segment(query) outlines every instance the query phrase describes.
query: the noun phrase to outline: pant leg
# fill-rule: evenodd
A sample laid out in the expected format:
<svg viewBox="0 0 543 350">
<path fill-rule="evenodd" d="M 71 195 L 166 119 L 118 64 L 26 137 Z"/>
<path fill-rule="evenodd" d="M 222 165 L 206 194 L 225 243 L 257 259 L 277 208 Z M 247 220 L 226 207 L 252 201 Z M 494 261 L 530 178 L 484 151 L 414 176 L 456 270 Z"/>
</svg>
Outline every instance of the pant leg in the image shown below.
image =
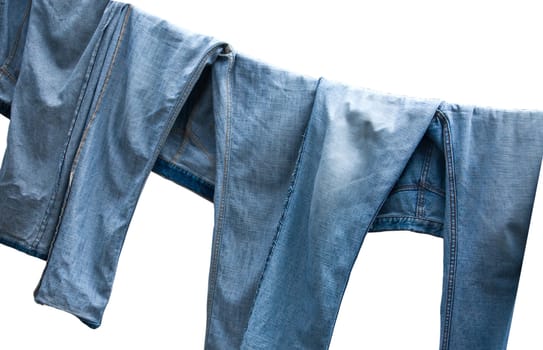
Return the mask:
<svg viewBox="0 0 543 350">
<path fill-rule="evenodd" d="M 88 96 L 99 93 L 95 87 L 104 83 L 105 75 L 95 74 L 101 69 L 105 70 L 113 52 L 104 49 L 114 38 L 119 27 L 113 26 L 113 9 L 121 5 L 104 0 L 96 1 L 79 1 L 75 7 L 73 2 L 60 0 L 46 1 L 38 0 L 31 2 L 4 0 L 0 4 L 2 42 L 0 49 L 1 66 L 0 75 L 0 112 L 7 116 L 14 114 L 9 128 L 8 141 L 0 176 L 0 243 L 46 260 L 58 224 L 74 157 L 88 122 Z M 212 200 L 214 188 L 214 160 L 202 159 L 193 137 L 187 137 L 185 126 L 193 124 L 191 135 L 201 134 L 201 139 L 214 140 L 214 124 L 185 123 L 186 118 L 179 118 L 153 171 Z M 185 143 L 184 159 L 173 159 L 169 151 L 178 146 L 177 141 Z M 211 150 L 215 144 L 203 145 Z M 28 17 L 33 18 L 28 26 Z M 27 54 L 23 55 L 25 45 Z"/>
<path fill-rule="evenodd" d="M 463 106 L 442 104 L 426 129 L 425 134 L 407 163 L 397 181 L 380 172 L 394 170 L 388 163 L 363 168 L 384 183 L 396 183 L 390 192 L 380 190 L 380 184 L 362 187 L 362 192 L 336 193 L 352 184 L 358 185 L 368 180 L 363 171 L 353 165 L 373 159 L 349 149 L 337 153 L 337 143 L 332 143 L 335 128 L 341 130 L 342 118 L 336 118 L 331 126 L 321 126 L 320 141 L 313 143 L 308 135 L 301 154 L 293 191 L 283 217 L 260 287 L 243 344 L 244 348 L 277 348 L 290 346 L 307 349 L 327 348 L 349 271 L 367 226 L 363 224 L 352 225 L 353 218 L 365 218 L 372 223 L 370 231 L 407 230 L 427 233 L 444 238 L 444 267 L 440 349 L 505 349 L 542 152 L 541 124 L 543 120 L 541 112 L 499 111 Z M 397 166 L 400 148 L 379 147 L 389 156 L 383 155 L 380 160 L 390 159 Z M 344 144 L 359 144 L 371 148 L 373 138 L 367 133 L 353 141 L 344 141 Z M 374 219 L 366 215 L 384 192 L 386 198 Z M 355 168 L 362 177 L 360 181 L 344 181 L 336 185 Z M 388 139 L 392 145 L 395 139 L 405 141 L 402 135 Z M 360 203 L 354 205 L 351 193 L 355 193 Z M 315 149 L 323 154 L 316 160 L 310 156 L 319 154 Z"/>
<path fill-rule="evenodd" d="M 378 94 L 321 81 L 315 103 L 292 183 L 292 192 L 285 207 L 259 287 L 243 342 L 242 349 L 327 349 L 338 310 L 351 269 L 365 235 L 383 203 L 423 137 L 438 106 L 438 101 L 420 101 Z"/>
<path fill-rule="evenodd" d="M 506 349 L 507 341 L 537 183 L 539 168 L 543 154 L 543 113 L 526 111 L 503 111 L 467 106 L 445 105 L 441 112 L 445 127 L 444 131 L 449 137 L 449 169 L 450 178 L 448 207 L 444 232 L 445 244 L 445 267 L 442 306 L 442 321 L 441 350 L 479 349 L 484 350 Z"/>
<path fill-rule="evenodd" d="M 9 39 L 5 43 L 9 50 L 2 51 L 2 55 L 7 57 L 2 67 L 9 68 L 10 75 L 3 74 L 0 78 L 10 83 L 9 89 L 2 88 L 6 113 L 14 111 L 10 127 L 8 144 L 0 176 L 0 242 L 46 260 L 59 225 L 72 170 L 72 164 L 91 118 L 93 103 L 101 99 L 100 89 L 110 78 L 107 73 L 112 61 L 122 26 L 118 19 L 122 4 L 105 1 L 80 2 L 74 7 L 72 2 L 37 0 L 30 9 L 30 1 L 23 7 L 21 2 L 2 2 L 0 14 L 10 21 L 2 22 L 2 39 Z M 165 144 L 153 170 L 212 201 L 214 191 L 215 159 L 209 156 L 214 152 L 214 129 L 212 112 L 204 118 L 192 118 L 186 114 L 194 112 L 189 108 L 183 108 Z M 162 21 L 154 20 L 147 23 L 146 31 L 153 31 L 155 26 L 173 35 L 163 38 L 163 45 L 171 45 L 172 49 L 156 61 L 168 59 L 175 62 L 149 90 L 162 88 L 163 82 L 177 81 L 171 78 L 190 68 L 190 57 L 181 57 L 183 49 L 196 50 L 201 40 L 177 35 L 175 30 Z M 158 112 L 171 107 L 174 101 L 171 95 L 158 100 L 164 105 L 153 106 Z M 195 114 L 204 114 L 211 104 L 199 103 L 197 108 L 204 109 Z M 27 56 L 21 56 L 28 31 Z M 182 152 L 168 153 L 179 146 L 177 142 L 182 143 Z M 152 73 L 153 62 L 147 62 L 146 71 Z M 164 86 L 180 94 L 181 87 Z M 31 11 L 33 17 L 29 26 L 26 21 Z M 91 183 L 92 174 L 82 182 Z M 16 103 L 10 105 L 14 94 Z M 137 78 L 143 81 L 145 73 Z M 209 85 L 209 80 L 199 85 Z M 164 65 L 173 63 L 165 60 Z M 187 68 L 178 65 L 189 64 Z M 129 70 L 135 70 L 136 63 Z"/>
<path fill-rule="evenodd" d="M 109 24 L 113 29 L 112 39 L 99 46 L 98 55 L 103 51 L 106 63 L 91 72 L 91 78 L 96 74 L 97 83 L 88 94 L 84 94 L 80 114 L 88 121 L 79 143 L 71 169 L 60 221 L 42 278 L 35 292 L 36 301 L 74 314 L 91 327 L 98 327 L 110 294 L 118 259 L 130 220 L 143 186 L 176 119 L 204 69 L 225 48 L 223 44 L 211 38 L 183 32 L 161 20 L 147 15 L 128 5 L 115 4 Z"/>
<path fill-rule="evenodd" d="M 216 114 L 217 176 L 215 199 L 215 223 L 209 283 L 208 316 L 206 349 L 239 349 L 245 331 L 256 292 L 285 202 L 299 149 L 314 101 L 317 80 L 279 70 L 237 54 L 234 58 L 222 57 L 213 65 L 214 101 Z"/>
<path fill-rule="evenodd" d="M 76 117 L 81 94 L 88 85 L 88 67 L 93 64 L 100 65 L 95 48 L 106 35 L 108 25 L 102 20 L 107 1 L 79 1 L 75 7 L 71 1 L 49 1 L 35 0 L 25 11 L 29 11 L 26 25 L 19 25 L 15 35 L 12 30 L 7 30 L 10 41 L 16 40 L 9 49 L 14 55 L 9 56 L 3 72 L 9 71 L 14 84 L 12 90 L 1 88 L 4 105 L 10 107 L 11 120 L 8 132 L 8 140 L 0 174 L 0 242 L 41 258 L 46 258 L 56 223 L 68 177 L 71 161 L 77 144 L 77 140 L 85 121 Z M 21 16 L 11 10 L 18 7 L 11 4 L 17 1 L 2 1 L 4 13 L 9 28 L 12 20 L 19 23 Z M 0 74 L 0 81 L 5 82 L 6 75 Z"/>
</svg>

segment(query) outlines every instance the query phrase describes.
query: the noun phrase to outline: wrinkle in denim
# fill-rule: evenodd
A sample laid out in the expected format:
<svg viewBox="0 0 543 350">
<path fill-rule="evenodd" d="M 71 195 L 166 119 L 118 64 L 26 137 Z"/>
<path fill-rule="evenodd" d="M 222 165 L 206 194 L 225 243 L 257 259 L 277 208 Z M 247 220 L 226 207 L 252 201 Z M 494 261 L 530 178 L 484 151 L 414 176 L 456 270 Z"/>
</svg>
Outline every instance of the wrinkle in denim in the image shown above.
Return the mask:
<svg viewBox="0 0 543 350">
<path fill-rule="evenodd" d="M 108 1 L 81 1 L 77 6 L 63 7 L 66 12 L 63 16 L 47 2 L 38 0 L 31 3 L 23 57 L 20 61 L 20 71 L 15 88 L 12 92 L 11 121 L 9 126 L 7 147 L 0 173 L 0 212 L 0 240 L 4 243 L 41 258 L 46 258 L 58 219 L 71 164 L 77 145 L 76 141 L 80 135 L 85 121 L 76 117 L 80 93 L 85 90 L 89 65 L 96 62 L 96 48 L 100 40 L 101 30 L 96 30 Z"/>
</svg>

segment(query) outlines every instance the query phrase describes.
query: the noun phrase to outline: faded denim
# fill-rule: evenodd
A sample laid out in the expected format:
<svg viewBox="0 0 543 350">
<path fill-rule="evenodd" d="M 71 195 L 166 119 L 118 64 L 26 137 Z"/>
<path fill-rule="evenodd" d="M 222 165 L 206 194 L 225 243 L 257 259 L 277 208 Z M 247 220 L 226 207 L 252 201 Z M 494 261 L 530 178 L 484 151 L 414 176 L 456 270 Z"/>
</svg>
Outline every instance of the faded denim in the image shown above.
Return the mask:
<svg viewBox="0 0 543 350">
<path fill-rule="evenodd" d="M 35 295 L 36 301 L 73 313 L 91 327 L 98 327 L 109 296 L 122 243 L 138 196 L 151 169 L 211 200 L 215 195 L 216 216 L 214 253 L 210 271 L 208 348 L 239 348 L 259 279 L 281 212 L 302 137 L 311 109 L 318 80 L 281 71 L 234 53 L 225 45 L 212 39 L 189 34 L 123 4 L 110 3 L 85 47 L 75 67 L 67 73 L 78 78 L 81 92 L 77 98 L 64 98 L 58 106 L 75 109 L 76 113 L 62 113 L 55 132 L 47 130 L 52 134 L 49 155 L 61 154 L 61 166 L 51 161 L 42 165 L 64 181 L 54 186 L 51 182 L 40 183 L 34 193 L 55 193 L 61 200 L 57 209 L 50 209 L 45 216 L 56 224 L 39 239 L 28 229 L 15 230 L 10 217 L 4 216 L 3 231 L 22 232 L 0 236 L 5 244 L 49 260 Z M 21 217 L 24 225 L 43 216 L 45 205 L 33 208 L 27 203 L 35 199 L 20 192 L 18 196 L 5 196 L 17 204 L 11 217 Z M 9 135 L 11 139 L 35 138 L 13 127 L 18 123 L 33 124 L 32 114 L 20 114 L 14 101 Z M 28 108 L 48 104 L 46 98 L 22 83 L 22 77 L 18 85 L 26 87 L 14 95 L 36 96 Z M 31 158 L 43 144 L 34 146 L 21 144 L 21 153 Z M 11 167 L 24 172 L 27 163 L 13 161 Z M 147 52 L 155 52 L 161 59 L 150 56 L 148 64 L 141 64 Z M 42 250 L 28 249 L 28 241 L 43 244 Z M 59 113 L 43 110 L 41 117 L 58 118 Z M 74 150 L 68 154 L 63 148 L 72 144 Z M 149 100 L 142 98 L 142 91 L 149 94 Z M 234 275 L 229 271 L 245 271 Z M 187 71 L 185 79 L 179 72 Z"/>
<path fill-rule="evenodd" d="M 503 111 L 443 103 L 439 105 L 417 104 L 409 99 L 385 96 L 324 81 L 320 85 L 287 202 L 259 288 L 242 349 L 324 349 L 328 347 L 334 324 L 349 275 L 366 233 L 370 231 L 407 230 L 441 236 L 444 243 L 444 267 L 441 312 L 441 349 L 505 349 L 519 277 L 543 149 L 543 112 Z"/>
<path fill-rule="evenodd" d="M 92 328 L 99 326 L 108 301 L 123 241 L 141 190 L 151 170 L 215 202 L 215 222 L 209 283 L 206 349 L 327 349 L 348 275 L 367 231 L 408 230 L 431 234 L 445 239 L 441 349 L 505 349 L 543 146 L 542 141 L 542 112 L 493 110 L 404 97 L 391 96 L 285 72 L 236 53 L 220 41 L 181 30 L 123 3 L 81 1 L 76 8 L 70 1 L 38 1 L 24 4 L 1 0 L 2 32 L 2 64 L 11 74 L 0 74 L 0 95 L 4 113 L 12 113 L 7 147 L 0 173 L 0 242 L 49 261 L 35 293 L 36 301 L 72 313 Z"/>
</svg>

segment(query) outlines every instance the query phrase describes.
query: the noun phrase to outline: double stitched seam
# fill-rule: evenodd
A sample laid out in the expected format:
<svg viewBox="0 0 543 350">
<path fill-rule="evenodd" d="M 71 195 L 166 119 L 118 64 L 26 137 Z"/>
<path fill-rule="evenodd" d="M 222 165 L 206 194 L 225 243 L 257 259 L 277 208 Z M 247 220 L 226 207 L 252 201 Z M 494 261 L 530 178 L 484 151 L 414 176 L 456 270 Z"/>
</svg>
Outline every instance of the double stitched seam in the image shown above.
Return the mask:
<svg viewBox="0 0 543 350">
<path fill-rule="evenodd" d="M 366 231 L 362 237 L 354 260 L 353 260 L 349 270 L 349 277 L 352 271 L 354 264 L 360 253 L 361 248 L 366 234 L 373 225 L 373 224 L 378 218 L 379 213 L 384 204 L 389 197 L 394 187 L 391 187 L 388 191 L 386 196 L 382 200 L 373 215 L 370 221 Z M 339 308 L 337 308 L 335 314 L 333 324 L 329 334 L 327 338 L 327 344 L 331 344 L 330 343 L 332 336 L 333 328 L 337 319 L 339 312 Z M 342 291 L 343 291 L 341 298 L 343 298 L 344 293 L 346 289 L 349 278 L 344 283 Z M 422 135 L 418 143 L 420 144 L 424 135 Z M 411 153 L 411 156 L 415 151 L 414 149 Z M 422 219 L 417 218 L 418 221 Z M 398 178 L 401 176 L 399 173 Z"/>
<path fill-rule="evenodd" d="M 416 212 L 415 217 L 423 217 L 425 213 L 425 197 L 424 199 L 425 191 L 423 185 L 425 184 L 427 175 L 428 174 L 430 162 L 432 154 L 432 149 L 430 146 L 426 152 L 426 154 L 421 173 L 421 176 L 418 185 L 419 188 L 417 192 L 417 197 Z"/>
<path fill-rule="evenodd" d="M 443 223 L 442 222 L 430 219 L 411 216 L 378 216 L 375 220 L 375 222 L 384 221 L 398 221 L 396 220 L 404 221 L 402 220 L 409 221 L 421 221 L 430 223 L 434 224 L 443 225 Z"/>
<path fill-rule="evenodd" d="M 227 186 L 229 178 L 230 154 L 231 149 L 232 97 L 232 88 L 231 84 L 234 60 L 234 56 L 230 53 L 228 57 L 229 63 L 227 72 L 226 87 L 227 98 L 225 122 L 225 148 L 223 161 L 224 163 L 224 168 L 219 209 L 219 215 L 218 215 L 213 247 L 211 267 L 209 281 L 211 292 L 208 297 L 208 302 L 207 307 L 208 313 L 206 338 L 209 337 L 211 318 L 213 314 L 213 303 L 217 287 L 216 283 L 220 257 L 219 256 L 222 237 L 222 233 L 226 208 L 226 203 L 228 192 Z"/>
<path fill-rule="evenodd" d="M 116 45 L 111 61 L 110 65 L 97 101 L 95 109 L 84 131 L 78 148 L 75 155 L 71 173 L 70 174 L 70 179 L 69 183 L 72 183 L 73 176 L 77 167 L 81 151 L 84 146 L 89 133 L 90 129 L 93 125 L 96 118 L 104 97 L 106 88 L 107 88 L 116 60 L 121 43 L 125 33 L 126 27 L 132 8 L 128 7 Z"/>
<path fill-rule="evenodd" d="M 272 242 L 271 247 L 265 262 L 263 271 L 261 273 L 258 285 L 256 289 L 248 320 L 248 323 L 245 328 L 242 344 L 244 343 L 245 335 L 247 333 L 255 308 L 256 300 L 260 292 L 263 282 L 265 276 L 275 252 L 277 243 L 283 231 L 283 227 L 287 217 L 292 201 L 293 194 L 297 187 L 299 170 L 301 165 L 305 161 L 307 132 L 308 132 L 311 122 L 310 120 L 306 129 L 302 136 L 302 140 L 297 161 L 295 166 L 287 193 L 286 199 L 282 213 L 277 226 L 274 238 Z M 318 91 L 318 85 L 316 89 Z"/>
<path fill-rule="evenodd" d="M 451 141 L 450 127 L 447 116 L 442 112 L 438 110 L 436 114 L 442 122 L 442 127 L 445 146 L 445 156 L 448 176 L 447 176 L 449 188 L 450 224 L 450 238 L 448 275 L 447 280 L 447 292 L 445 306 L 445 310 L 441 350 L 448 350 L 450 341 L 451 324 L 454 300 L 455 282 L 456 278 L 457 236 L 457 230 L 456 193 L 453 151 Z"/>
<path fill-rule="evenodd" d="M 5 62 L 0 68 L 0 76 L 2 73 L 5 75 L 11 80 L 15 83 L 18 80 L 9 72 L 8 67 L 15 56 L 19 46 L 23 32 L 24 26 L 29 16 L 32 1 L 29 0 L 26 7 L 24 16 L 18 29 L 15 42 L 11 49 L 9 54 Z"/>
<path fill-rule="evenodd" d="M 190 171 L 181 165 L 177 163 L 174 163 L 170 161 L 159 155 L 157 159 L 159 159 L 167 164 L 167 166 L 179 171 L 188 176 L 194 180 L 202 184 L 210 187 L 214 187 L 214 186 L 213 182 L 206 178 L 205 177 L 193 172 L 194 171 Z"/>
<path fill-rule="evenodd" d="M 431 185 L 432 184 L 426 183 L 420 183 L 422 184 L 414 185 L 399 185 L 394 188 L 391 192 L 391 194 L 397 193 L 398 192 L 420 190 L 418 189 L 422 188 L 428 191 L 436 194 L 443 197 L 445 196 L 445 192 L 441 189 Z"/>
<path fill-rule="evenodd" d="M 67 190 L 59 216 L 59 218 L 51 244 L 49 248 L 49 257 L 50 255 L 55 243 L 61 223 L 63 214 L 67 204 L 71 189 L 73 176 L 77 168 L 77 158 L 84 143 L 83 137 L 79 145 L 75 159 L 70 173 L 70 177 Z M 112 69 L 114 65 L 118 50 L 123 37 L 128 19 L 131 12 L 131 7 L 128 7 L 123 23 L 112 59 L 103 85 L 101 90 L 100 97 L 92 117 L 94 119 L 98 111 L 99 106 L 110 77 Z M 35 295 L 37 294 L 41 286 L 42 280 L 45 273 L 49 266 L 47 262 L 44 272 L 36 289 Z M 86 135 L 92 123 L 92 119 L 87 126 L 84 133 Z M 51 301 L 48 302 L 52 305 Z"/>
<path fill-rule="evenodd" d="M 59 162 L 59 170 L 57 178 L 57 183 L 49 201 L 48 206 L 38 228 L 36 228 L 36 237 L 32 245 L 33 248 L 37 248 L 44 235 L 54 201 L 58 193 L 60 186 L 62 169 L 63 169 L 66 159 L 66 155 L 72 136 L 74 126 L 78 117 L 82 102 L 87 90 L 89 81 L 102 40 L 98 40 L 93 51 L 85 77 L 77 103 L 75 112 L 69 129 L 62 156 Z M 116 48 L 109 67 L 108 68 L 108 74 L 101 91 L 101 97 L 108 82 L 120 42 L 124 33 L 124 28 L 130 11 L 130 7 L 124 20 L 122 29 L 116 44 Z M 111 11 L 106 23 L 103 28 L 103 31 L 115 13 Z M 85 129 L 84 135 L 86 135 L 91 124 L 90 120 Z M 77 154 L 71 167 L 74 169 L 77 163 Z M 78 154 L 84 140 L 82 137 L 77 153 Z M 64 202 L 59 217 L 61 217 L 64 210 Z M 93 112 L 93 117 L 95 116 L 98 110 L 98 104 L 94 113 Z M 71 179 L 66 193 L 68 194 Z M 60 219 L 57 225 L 57 227 L 60 223 Z"/>
<path fill-rule="evenodd" d="M 175 104 L 171 109 L 166 120 L 165 126 L 161 136 L 153 151 L 151 158 L 145 167 L 142 173 L 148 176 L 155 164 L 161 150 L 172 128 L 175 121 L 175 117 L 178 116 L 182 108 L 194 86 L 197 80 L 201 75 L 206 63 L 218 47 L 223 44 L 216 44 L 208 49 L 207 53 L 201 58 L 197 67 L 192 73 L 188 82 L 184 87 L 180 95 Z M 138 196 L 136 194 L 135 198 L 131 198 L 127 202 L 130 204 L 129 209 L 132 214 L 137 201 Z M 141 182 L 133 193 L 140 194 L 145 183 Z M 122 248 L 123 247 L 118 247 L 115 253 L 118 257 Z M 128 228 L 127 225 L 123 225 L 123 236 Z"/>
</svg>

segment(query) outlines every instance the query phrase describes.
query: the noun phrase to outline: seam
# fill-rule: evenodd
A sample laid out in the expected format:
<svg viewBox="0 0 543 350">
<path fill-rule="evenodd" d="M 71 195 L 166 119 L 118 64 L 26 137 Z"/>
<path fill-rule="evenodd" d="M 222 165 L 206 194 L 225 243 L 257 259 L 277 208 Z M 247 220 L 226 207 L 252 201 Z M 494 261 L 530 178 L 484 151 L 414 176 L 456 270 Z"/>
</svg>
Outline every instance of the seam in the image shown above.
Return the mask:
<svg viewBox="0 0 543 350">
<path fill-rule="evenodd" d="M 442 335 L 441 350 L 449 350 L 451 328 L 452 324 L 452 317 L 454 302 L 454 297 L 456 277 L 457 251 L 457 231 L 456 192 L 456 182 L 454 168 L 454 158 L 451 140 L 451 132 L 447 117 L 442 111 L 438 110 L 436 114 L 442 123 L 442 131 L 444 139 L 444 146 L 449 188 L 450 224 L 449 267 L 447 281 L 447 294 L 445 304 L 445 311 Z"/>
<path fill-rule="evenodd" d="M 4 62 L 0 70 L 0 74 L 2 72 L 15 82 L 17 79 L 10 74 L 7 68 L 15 56 L 19 46 L 23 32 L 24 26 L 28 18 L 30 13 L 31 5 L 32 1 L 28 1 L 24 16 L 18 29 L 15 42 L 12 47 L 8 56 Z"/>
<path fill-rule="evenodd" d="M 93 51 L 80 93 L 77 103 L 76 108 L 64 146 L 64 150 L 60 161 L 57 180 L 57 183 L 49 201 L 47 208 L 39 226 L 36 230 L 37 232 L 36 237 L 32 245 L 33 247 L 37 247 L 43 238 L 46 227 L 49 221 L 49 215 L 56 197 L 57 197 L 59 191 L 63 168 L 66 160 L 66 155 L 72 136 L 74 125 L 79 118 L 81 105 L 87 89 L 90 77 L 96 61 L 96 57 L 98 53 L 102 38 L 100 38 L 97 42 Z M 72 170 L 75 169 L 77 162 L 77 156 L 85 138 L 82 137 L 79 143 L 77 153 L 72 164 Z M 115 60 L 116 50 L 108 68 L 108 73 L 110 73 Z M 65 197 L 68 196 L 72 175 L 71 173 Z M 123 26 L 116 45 L 118 46 L 123 34 Z M 91 124 L 92 118 L 85 127 L 84 136 Z M 101 94 L 105 90 L 108 80 L 106 79 L 102 87 Z M 108 23 L 113 16 L 113 12 L 112 10 L 108 19 Z M 62 206 L 59 218 L 60 218 L 64 209 Z M 128 16 L 130 12 L 130 6 L 129 9 L 125 16 Z M 96 109 L 93 115 L 97 114 L 97 109 Z M 57 224 L 60 224 L 60 219 Z M 125 17 L 126 22 L 127 17 Z"/>
<path fill-rule="evenodd" d="M 84 131 L 79 145 L 74 158 L 74 162 L 71 170 L 70 175 L 69 183 L 71 183 L 73 178 L 74 173 L 77 167 L 81 151 L 84 146 L 89 133 L 90 129 L 93 125 L 104 98 L 106 88 L 107 89 L 116 60 L 121 43 L 125 33 L 126 27 L 132 8 L 128 7 L 116 45 L 102 88 L 100 94 L 96 103 L 95 109 Z"/>
<path fill-rule="evenodd" d="M 393 229 L 387 227 L 383 229 L 381 228 L 375 228 L 371 227 L 368 232 L 379 232 L 404 231 L 418 233 L 423 234 L 442 239 L 444 237 L 438 232 L 431 232 L 427 231 L 419 230 L 416 228 L 411 227 L 407 228 Z"/>
<path fill-rule="evenodd" d="M 184 137 L 182 142 L 175 154 L 173 155 L 172 160 L 174 162 L 178 162 L 188 143 L 187 131 L 185 129 Z M 191 126 L 187 125 L 187 129 L 188 128 Z"/>
<path fill-rule="evenodd" d="M 342 289 L 342 293 L 339 301 L 341 302 L 343 298 L 347 285 L 349 279 L 351 274 L 354 263 L 358 257 L 366 235 L 371 228 L 379 213 L 387 199 L 390 195 L 392 189 L 391 187 L 377 208 L 370 221 L 366 231 L 361 237 L 357 253 L 356 253 L 345 283 Z M 330 344 L 331 339 L 334 327 L 336 323 L 339 311 L 339 307 L 335 311 L 335 313 L 330 332 L 327 336 L 327 344 Z M 417 146 L 422 142 L 425 134 L 431 122 L 430 120 L 424 134 L 418 139 Z M 416 152 L 416 148 L 412 150 L 409 156 L 412 156 Z M 401 174 L 398 174 L 397 180 L 400 178 Z"/>
<path fill-rule="evenodd" d="M 433 193 L 442 197 L 445 197 L 445 192 L 442 190 L 427 183 L 421 183 L 423 184 L 402 185 L 398 185 L 391 191 L 391 195 L 398 192 L 418 190 L 422 188 Z"/>
<path fill-rule="evenodd" d="M 206 179 L 200 175 L 196 174 L 180 165 L 172 162 L 159 155 L 157 159 L 159 159 L 164 162 L 170 167 L 182 172 L 187 173 L 190 177 L 204 185 L 212 187 L 214 187 L 214 185 L 207 179 Z"/>
<path fill-rule="evenodd" d="M 421 173 L 421 176 L 419 180 L 419 188 L 425 183 L 429 168 L 432 152 L 432 147 L 428 147 L 428 149 L 426 152 L 424 161 Z M 425 192 L 419 189 L 417 194 L 416 217 L 423 217 L 425 214 Z"/>
<path fill-rule="evenodd" d="M 161 150 L 167 138 L 170 133 L 176 117 L 180 112 L 190 93 L 194 87 L 196 80 L 200 78 L 206 64 L 217 48 L 223 45 L 221 42 L 208 48 L 206 53 L 201 57 L 195 70 L 191 73 L 190 78 L 187 84 L 185 84 L 179 98 L 176 101 L 175 105 L 171 108 L 161 136 L 155 147 L 150 160 L 145 167 L 142 173 L 149 176 L 155 164 Z M 130 200 L 126 200 L 131 204 L 129 208 L 132 216 L 139 195 L 136 195 L 134 204 Z M 143 181 L 138 187 L 135 193 L 140 194 L 145 183 Z M 123 247 L 119 247 L 115 252 L 117 256 L 120 254 L 120 249 Z M 125 234 L 128 227 L 124 227 L 123 234 Z"/>
<path fill-rule="evenodd" d="M 254 296 L 249 315 L 247 324 L 244 331 L 242 341 L 242 346 L 245 342 L 245 336 L 249 328 L 249 325 L 253 316 L 258 296 L 262 287 L 263 281 L 276 249 L 277 243 L 283 231 L 283 227 L 293 200 L 293 195 L 297 187 L 299 176 L 299 170 L 302 163 L 305 160 L 307 139 L 307 134 L 312 120 L 310 120 L 302 136 L 302 140 L 298 156 L 287 193 L 285 202 L 281 216 L 277 225 L 276 232 L 263 268 Z M 316 88 L 317 91 L 322 78 L 320 78 Z"/>
<path fill-rule="evenodd" d="M 442 222 L 430 219 L 411 216 L 377 216 L 375 219 L 374 223 L 380 221 L 404 220 L 409 221 L 422 221 L 427 222 L 432 224 L 443 225 L 443 223 Z"/>
<path fill-rule="evenodd" d="M 47 254 L 33 248 L 25 244 L 21 243 L 16 240 L 9 239 L 5 237 L 1 236 L 0 237 L 0 244 L 2 244 L 8 247 L 12 248 L 29 255 L 40 259 L 42 260 L 46 260 L 47 258 Z M 8 232 L 6 234 L 11 236 Z"/>
<path fill-rule="evenodd" d="M 188 136 L 192 141 L 195 145 L 195 146 L 201 150 L 209 161 L 212 162 L 214 161 L 214 156 L 213 158 L 207 150 L 206 150 L 201 141 L 199 137 L 192 131 L 192 126 L 190 132 L 188 132 Z"/>
<path fill-rule="evenodd" d="M 176 184 L 202 197 L 212 203 L 215 190 L 214 186 L 210 186 L 209 184 L 205 183 L 199 178 L 193 174 L 183 169 L 173 167 L 171 164 L 158 157 L 151 171 L 168 180 L 172 181 Z"/>
<path fill-rule="evenodd" d="M 202 57 L 198 66 L 192 73 L 188 84 L 185 85 L 182 92 L 169 113 L 166 126 L 155 148 L 149 163 L 146 166 L 143 172 L 148 175 L 155 163 L 162 146 L 170 131 L 174 121 L 175 121 L 174 117 L 179 113 L 182 105 L 186 99 L 195 81 L 200 75 L 206 62 L 212 54 L 214 49 L 223 44 L 216 44 L 207 50 L 209 51 Z M 125 5 L 128 9 L 124 19 L 123 26 L 120 33 L 115 52 L 113 56 L 113 60 L 110 65 L 110 70 L 112 68 L 119 44 L 122 37 L 132 9 L 131 5 Z M 41 286 L 41 279 L 34 293 L 35 300 Z M 70 184 L 73 175 L 77 169 L 74 164 L 70 177 Z M 65 198 L 63 209 L 63 211 L 70 193 L 69 188 Z M 137 192 L 140 193 L 144 183 L 141 183 L 138 187 Z M 117 257 L 120 253 L 120 247 L 114 251 Z M 130 203 L 131 205 L 129 210 L 133 213 L 134 203 Z M 123 230 L 123 234 L 126 234 L 126 226 Z M 105 87 L 107 81 L 103 83 Z M 49 267 L 46 264 L 46 269 Z M 58 232 L 58 225 L 57 227 L 57 234 Z M 53 247 L 54 243 L 50 246 Z M 56 236 L 54 238 L 55 241 Z"/>
<path fill-rule="evenodd" d="M 234 57 L 231 53 L 228 57 L 229 63 L 227 72 L 226 87 L 227 100 L 225 122 L 226 133 L 225 138 L 225 148 L 223 161 L 224 163 L 224 168 L 219 209 L 213 247 L 210 273 L 209 278 L 209 284 L 211 291 L 208 296 L 207 307 L 208 312 L 206 332 L 206 339 L 209 339 L 210 328 L 210 324 L 213 313 L 213 303 L 217 288 L 216 284 L 218 269 L 220 261 L 219 254 L 222 241 L 222 232 L 224 224 L 224 219 L 226 208 L 226 198 L 228 194 L 227 188 L 230 162 L 231 137 L 232 107 L 232 77 L 234 61 Z"/>
<path fill-rule="evenodd" d="M 75 157 L 70 172 L 68 186 L 60 212 L 52 243 L 50 244 L 48 256 L 50 255 L 57 237 L 59 231 L 63 216 L 71 191 L 73 176 L 77 168 L 78 158 L 80 151 L 84 144 L 84 138 L 82 137 Z M 109 66 L 108 71 L 101 90 L 100 97 L 103 97 L 103 94 L 107 86 L 116 58 L 120 44 L 124 36 L 125 28 L 131 13 L 132 8 L 128 6 L 118 39 L 117 40 L 116 47 Z M 98 111 L 100 105 L 101 99 L 99 98 L 92 118 L 85 129 L 83 136 L 86 136 Z M 41 285 L 41 278 L 36 290 L 36 295 Z M 46 269 L 50 266 L 47 263 L 45 269 Z M 42 278 L 45 274 L 45 270 L 44 271 Z"/>
<path fill-rule="evenodd" d="M 1 67 L 0 68 L 0 75 L 4 75 L 10 80 L 14 83 L 18 82 L 17 81 L 17 79 L 3 66 Z"/>
<path fill-rule="evenodd" d="M 193 132 L 192 127 L 193 123 L 192 122 L 193 118 L 191 113 L 187 120 L 187 124 L 185 128 L 184 137 L 182 142 L 178 149 L 172 158 L 172 162 L 178 162 L 182 155 L 188 145 L 188 141 L 191 140 L 195 145 L 198 148 L 203 152 L 205 156 L 212 163 L 214 159 L 205 148 L 201 142 L 198 136 Z"/>
</svg>

